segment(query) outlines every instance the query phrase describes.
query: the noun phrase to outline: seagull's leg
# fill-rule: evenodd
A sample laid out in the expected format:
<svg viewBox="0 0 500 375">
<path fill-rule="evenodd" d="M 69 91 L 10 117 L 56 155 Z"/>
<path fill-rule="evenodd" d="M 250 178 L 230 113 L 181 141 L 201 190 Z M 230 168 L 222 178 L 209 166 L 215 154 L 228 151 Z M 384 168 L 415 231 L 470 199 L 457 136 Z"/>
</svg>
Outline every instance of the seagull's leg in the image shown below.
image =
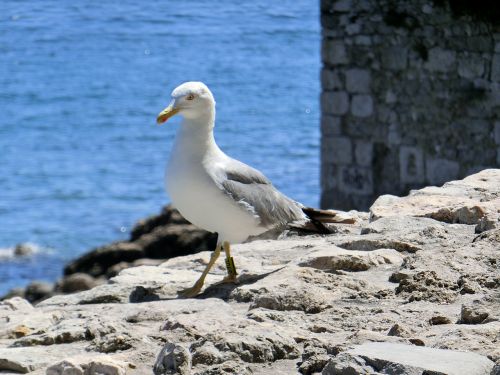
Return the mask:
<svg viewBox="0 0 500 375">
<path fill-rule="evenodd" d="M 226 257 L 225 261 L 228 274 L 223 280 L 222 282 L 227 283 L 236 283 L 237 281 L 237 273 L 233 258 L 230 253 L 230 245 L 228 241 L 224 241 L 223 243 L 223 247 L 225 252 Z"/>
<path fill-rule="evenodd" d="M 205 279 L 211 268 L 212 268 L 219 256 L 221 251 L 221 245 L 217 244 L 215 249 L 211 256 L 208 264 L 199 279 L 194 283 L 193 287 L 182 290 L 178 292 L 178 295 L 182 297 L 188 298 L 196 296 L 201 290 L 204 284 Z"/>
</svg>

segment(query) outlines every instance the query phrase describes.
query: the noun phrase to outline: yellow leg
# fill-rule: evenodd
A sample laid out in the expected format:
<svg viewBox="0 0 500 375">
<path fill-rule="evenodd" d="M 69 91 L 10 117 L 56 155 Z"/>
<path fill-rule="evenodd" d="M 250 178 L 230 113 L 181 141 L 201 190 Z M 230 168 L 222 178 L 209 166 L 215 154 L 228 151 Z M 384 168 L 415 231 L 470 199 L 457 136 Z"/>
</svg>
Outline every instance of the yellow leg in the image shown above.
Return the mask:
<svg viewBox="0 0 500 375">
<path fill-rule="evenodd" d="M 223 280 L 224 283 L 235 283 L 237 280 L 237 273 L 233 258 L 230 253 L 230 246 L 229 242 L 225 241 L 223 244 L 224 252 L 225 250 L 226 260 L 225 258 L 226 267 L 228 274 Z"/>
<path fill-rule="evenodd" d="M 199 279 L 194 283 L 193 287 L 182 290 L 178 292 L 178 295 L 185 298 L 195 297 L 201 290 L 204 284 L 205 279 L 210 270 L 213 266 L 220 255 L 221 249 L 220 244 L 217 244 L 216 248 L 212 254 L 208 264 Z"/>
</svg>

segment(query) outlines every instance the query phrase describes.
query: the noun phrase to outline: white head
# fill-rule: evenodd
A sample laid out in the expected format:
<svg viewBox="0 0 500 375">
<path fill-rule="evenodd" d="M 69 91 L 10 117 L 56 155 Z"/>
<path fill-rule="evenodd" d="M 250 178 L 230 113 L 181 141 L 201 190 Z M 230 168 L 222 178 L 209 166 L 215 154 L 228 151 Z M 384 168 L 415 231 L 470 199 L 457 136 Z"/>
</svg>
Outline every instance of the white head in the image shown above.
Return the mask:
<svg viewBox="0 0 500 375">
<path fill-rule="evenodd" d="M 157 116 L 157 123 L 161 124 L 167 121 L 169 118 L 178 113 L 187 119 L 199 119 L 214 116 L 215 110 L 215 101 L 213 95 L 205 84 L 201 82 L 186 82 L 176 87 L 172 92 L 172 102 Z"/>
</svg>

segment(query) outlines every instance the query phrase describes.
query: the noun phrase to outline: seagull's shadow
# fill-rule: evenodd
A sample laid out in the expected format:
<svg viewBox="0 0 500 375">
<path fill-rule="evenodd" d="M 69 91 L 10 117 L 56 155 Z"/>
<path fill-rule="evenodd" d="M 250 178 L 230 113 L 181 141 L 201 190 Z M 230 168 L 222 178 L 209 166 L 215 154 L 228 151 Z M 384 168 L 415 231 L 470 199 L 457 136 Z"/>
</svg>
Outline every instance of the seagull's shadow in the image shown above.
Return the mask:
<svg viewBox="0 0 500 375">
<path fill-rule="evenodd" d="M 200 294 L 195 297 L 197 299 L 218 298 L 227 301 L 229 298 L 233 290 L 242 285 L 250 285 L 278 271 L 283 268 L 281 268 L 262 274 L 244 274 L 237 278 L 237 283 L 226 283 L 220 282 L 209 286 Z M 181 296 L 173 297 L 162 297 L 162 286 L 152 287 L 146 287 L 138 285 L 133 289 L 129 295 L 129 303 L 136 303 L 174 300 L 183 299 L 187 299 Z"/>
<path fill-rule="evenodd" d="M 229 298 L 233 290 L 243 285 L 249 285 L 254 283 L 280 270 L 281 268 L 262 274 L 244 274 L 238 277 L 237 283 L 225 283 L 221 282 L 208 286 L 202 293 L 195 297 L 197 299 L 218 298 L 227 301 Z"/>
</svg>

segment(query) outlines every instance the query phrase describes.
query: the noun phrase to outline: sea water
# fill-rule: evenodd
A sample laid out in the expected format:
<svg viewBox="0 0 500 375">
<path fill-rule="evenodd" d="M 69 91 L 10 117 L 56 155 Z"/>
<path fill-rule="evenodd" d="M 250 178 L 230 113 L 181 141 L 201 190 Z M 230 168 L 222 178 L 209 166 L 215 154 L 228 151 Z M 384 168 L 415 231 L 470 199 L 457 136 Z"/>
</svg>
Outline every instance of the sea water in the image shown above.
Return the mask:
<svg viewBox="0 0 500 375">
<path fill-rule="evenodd" d="M 307 205 L 317 206 L 319 198 L 319 95 L 320 42 L 319 6 L 317 2 L 292 0 L 236 2 L 232 0 L 118 1 L 1 0 L 0 10 L 0 252 L 7 254 L 16 243 L 32 242 L 39 250 L 34 256 L 26 258 L 0 257 L 0 294 L 15 286 L 22 286 L 34 279 L 53 280 L 60 276 L 64 263 L 91 248 L 115 240 L 126 239 L 132 224 L 141 218 L 158 212 L 169 200 L 164 190 L 164 169 L 174 135 L 181 119 L 174 118 L 161 128 L 155 125 L 156 114 L 168 104 L 171 90 L 183 81 L 198 80 L 205 82 L 213 92 L 217 102 L 216 141 L 225 152 L 261 170 L 287 195 Z"/>
</svg>

